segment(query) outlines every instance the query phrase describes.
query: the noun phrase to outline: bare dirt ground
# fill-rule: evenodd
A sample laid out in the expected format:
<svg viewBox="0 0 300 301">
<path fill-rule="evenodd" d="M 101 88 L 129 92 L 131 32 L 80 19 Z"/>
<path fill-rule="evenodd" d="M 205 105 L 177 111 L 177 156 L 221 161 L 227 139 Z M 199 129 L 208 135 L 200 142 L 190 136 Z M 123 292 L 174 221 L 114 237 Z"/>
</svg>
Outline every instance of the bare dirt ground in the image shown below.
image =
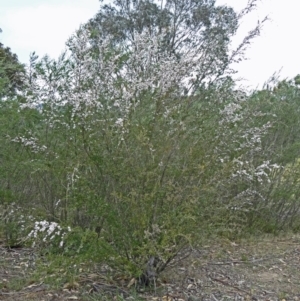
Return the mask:
<svg viewBox="0 0 300 301">
<path fill-rule="evenodd" d="M 300 300 L 300 235 L 290 235 L 282 237 L 265 237 L 250 241 L 230 242 L 226 241 L 212 243 L 198 250 L 193 250 L 191 256 L 166 269 L 156 282 L 154 287 L 150 290 L 135 292 L 133 282 L 121 276 L 109 277 L 99 267 L 90 273 L 82 272 L 72 284 L 62 283 L 61 287 L 54 287 L 43 282 L 42 277 L 36 281 L 31 277 L 35 271 L 34 263 L 35 259 L 34 250 L 28 248 L 10 249 L 0 247 L 0 300 L 14 301 L 29 300 L 42 301 L 77 300 L 131 300 L 176 301 L 192 301 L 209 300 L 213 301 L 228 300 L 242 300 L 251 301 L 266 300 L 270 301 L 277 300 L 285 301 L 292 300 L 296 301 Z"/>
</svg>

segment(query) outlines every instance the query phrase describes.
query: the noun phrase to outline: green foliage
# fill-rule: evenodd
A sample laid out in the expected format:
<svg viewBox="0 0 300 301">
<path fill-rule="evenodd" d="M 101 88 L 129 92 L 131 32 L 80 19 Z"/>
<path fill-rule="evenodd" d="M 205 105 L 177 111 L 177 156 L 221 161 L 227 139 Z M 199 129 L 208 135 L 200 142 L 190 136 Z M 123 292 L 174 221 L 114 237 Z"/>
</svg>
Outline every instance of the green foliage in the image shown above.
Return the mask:
<svg viewBox="0 0 300 301">
<path fill-rule="evenodd" d="M 0 237 L 2 235 L 5 246 L 10 247 L 18 247 L 22 246 L 26 244 L 26 238 L 33 224 L 34 219 L 30 212 L 13 203 L 2 202 L 0 205 L 1 212 L 0 217 Z M 7 200 L 7 196 L 5 199 Z"/>
<path fill-rule="evenodd" d="M 299 177 L 297 161 L 299 157 L 299 107 L 299 87 L 297 82 L 298 76 L 295 79 L 278 82 L 273 88 L 269 88 L 262 91 L 255 92 L 252 96 L 251 102 L 254 107 L 264 113 L 263 119 L 270 122 L 271 126 L 262 140 L 262 151 L 268 160 L 277 163 L 278 167 L 270 173 L 269 183 L 260 190 L 263 197 L 263 203 L 258 203 L 258 212 L 257 216 L 261 216 L 261 223 L 270 228 L 277 232 L 287 228 L 293 229 L 298 228 L 299 222 L 298 212 L 299 208 L 298 177 Z M 254 220 L 258 220 L 256 216 Z"/>
<path fill-rule="evenodd" d="M 0 42 L 0 99 L 4 97 L 9 97 L 15 95 L 16 91 L 22 89 L 24 85 L 24 81 L 25 69 L 23 65 L 18 61 L 17 55 L 11 52 L 10 48 L 6 47 Z"/>
<path fill-rule="evenodd" d="M 85 230 L 79 227 L 71 229 L 64 238 L 63 252 L 58 252 L 68 256 L 80 256 L 81 259 L 89 260 L 91 259 L 95 261 L 103 261 L 104 257 L 104 253 L 101 249 L 101 245 L 97 233 L 91 230 L 87 229 Z"/>
</svg>

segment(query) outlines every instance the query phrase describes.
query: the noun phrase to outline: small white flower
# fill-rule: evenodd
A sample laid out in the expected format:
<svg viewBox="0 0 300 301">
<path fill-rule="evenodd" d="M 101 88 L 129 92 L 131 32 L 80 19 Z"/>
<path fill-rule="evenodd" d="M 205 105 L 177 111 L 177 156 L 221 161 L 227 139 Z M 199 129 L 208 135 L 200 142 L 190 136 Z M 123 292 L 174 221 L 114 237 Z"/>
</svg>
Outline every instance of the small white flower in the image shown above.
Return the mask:
<svg viewBox="0 0 300 301">
<path fill-rule="evenodd" d="M 115 123 L 117 126 L 121 126 L 122 128 L 124 120 L 122 118 L 118 118 Z"/>
</svg>

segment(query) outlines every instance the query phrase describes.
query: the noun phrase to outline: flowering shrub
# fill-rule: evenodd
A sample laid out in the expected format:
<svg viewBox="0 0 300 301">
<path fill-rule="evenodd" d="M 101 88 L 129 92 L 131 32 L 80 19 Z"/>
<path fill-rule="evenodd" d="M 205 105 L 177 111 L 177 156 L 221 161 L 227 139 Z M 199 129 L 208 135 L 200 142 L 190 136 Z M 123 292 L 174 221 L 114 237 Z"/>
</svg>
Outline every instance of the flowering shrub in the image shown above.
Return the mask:
<svg viewBox="0 0 300 301">
<path fill-rule="evenodd" d="M 63 254 L 69 256 L 75 256 L 80 255 L 90 259 L 103 259 L 107 254 L 102 255 L 103 251 L 99 247 L 98 235 L 93 231 L 87 230 L 77 227 L 72 228 L 68 226 L 64 227 L 55 222 L 49 222 L 45 220 L 40 221 L 36 221 L 33 228 L 27 236 L 27 241 L 31 242 L 31 246 L 37 248 L 42 253 L 48 252 L 54 254 Z"/>
<path fill-rule="evenodd" d="M 0 233 L 3 232 L 4 236 L 4 240 L 6 245 L 12 247 L 16 246 L 20 246 L 24 244 L 26 240 L 26 235 L 34 220 L 34 217 L 26 212 L 22 207 L 18 206 L 13 201 L 13 203 L 0 206 Z"/>
<path fill-rule="evenodd" d="M 246 37 L 240 46 L 228 56 L 226 50 L 230 43 L 219 30 L 206 33 L 207 41 L 199 29 L 197 37 L 187 30 L 188 24 L 202 25 L 193 21 L 181 24 L 180 37 L 173 36 L 173 46 L 166 43 L 172 34 L 166 26 L 149 36 L 148 25 L 141 30 L 132 29 L 129 40 L 119 40 L 108 34 L 94 38 L 98 31 L 87 25 L 82 26 L 67 42 L 68 50 L 56 61 L 45 57 L 40 60 L 33 58 L 24 98 L 18 107 L 20 116 L 18 123 L 22 124 L 24 115 L 25 126 L 9 135 L 5 141 L 15 152 L 17 176 L 11 172 L 19 181 L 15 188 L 21 196 L 28 195 L 27 203 L 37 205 L 55 219 L 72 226 L 72 231 L 54 222 L 38 221 L 27 237 L 34 245 L 42 249 L 71 255 L 102 252 L 109 264 L 133 274 L 143 273 L 147 263 L 151 263 L 151 274 L 157 275 L 185 248 L 200 241 L 216 229 L 233 229 L 233 224 L 243 230 L 257 218 L 257 212 L 271 213 L 274 199 L 274 176 L 283 165 L 277 160 L 281 149 L 276 152 L 269 151 L 268 137 L 276 125 L 276 114 L 269 114 L 269 108 L 263 108 L 266 102 L 255 102 L 250 96 L 236 92 L 229 63 L 238 62 L 250 40 L 259 33 L 260 24 Z M 234 34 L 239 17 L 228 32 Z M 252 9 L 254 1 L 249 1 L 249 6 L 241 15 Z M 223 10 L 211 16 L 223 16 Z M 199 15 L 183 13 L 188 17 Z M 168 0 L 166 8 L 173 2 Z"/>
<path fill-rule="evenodd" d="M 61 227 L 58 223 L 54 222 L 49 222 L 45 220 L 41 221 L 35 221 L 34 227 L 28 235 L 28 239 L 32 241 L 32 247 L 36 247 L 49 250 L 50 248 L 53 252 L 55 250 L 62 249 L 64 245 L 64 239 L 66 234 L 71 231 L 71 227 Z"/>
<path fill-rule="evenodd" d="M 48 192 L 51 196 L 49 208 L 65 222 L 82 227 L 81 231 L 70 232 L 66 237 L 59 225 L 38 222 L 29 237 L 38 240 L 40 246 L 71 254 L 82 253 L 88 247 L 86 243 L 96 232 L 107 253 L 106 257 L 110 264 L 133 273 L 141 272 L 151 256 L 157 257 L 156 273 L 160 272 L 182 249 L 199 240 L 216 208 L 226 209 L 227 204 L 248 187 L 230 188 L 240 184 L 252 187 L 255 180 L 266 182 L 270 168 L 264 164 L 266 158 L 252 159 L 251 154 L 260 152 L 262 138 L 269 128 L 268 122 L 256 125 L 256 115 L 248 110 L 246 102 L 232 103 L 230 99 L 217 100 L 218 88 L 207 88 L 203 94 L 208 94 L 213 101 L 207 102 L 201 94 L 191 97 L 184 92 L 193 87 L 192 76 L 198 66 L 192 50 L 180 60 L 173 54 L 161 52 L 162 35 L 149 39 L 145 32 L 136 35 L 135 46 L 119 44 L 113 47 L 110 38 L 91 44 L 89 30 L 83 26 L 68 42 L 71 53 L 68 60 L 62 57 L 56 62 L 44 58 L 40 63 L 36 79 L 44 84 L 31 87 L 33 97 L 27 99 L 28 106 L 21 104 L 24 109 L 43 102 L 41 114 L 44 130 L 37 132 L 36 139 L 29 140 L 47 148 L 31 155 L 39 159 L 35 172 L 40 174 L 46 183 L 55 185 L 45 185 L 45 191 L 53 186 L 59 188 Z M 243 169 L 237 164 L 237 160 L 248 162 Z M 61 200 L 58 210 L 53 199 Z M 51 71 L 51 82 L 45 75 Z M 222 190 L 227 192 L 221 197 L 217 196 Z M 250 114 L 252 122 L 245 122 Z M 255 175 L 247 180 L 254 169 Z M 64 245 L 65 238 L 69 244 Z"/>
</svg>

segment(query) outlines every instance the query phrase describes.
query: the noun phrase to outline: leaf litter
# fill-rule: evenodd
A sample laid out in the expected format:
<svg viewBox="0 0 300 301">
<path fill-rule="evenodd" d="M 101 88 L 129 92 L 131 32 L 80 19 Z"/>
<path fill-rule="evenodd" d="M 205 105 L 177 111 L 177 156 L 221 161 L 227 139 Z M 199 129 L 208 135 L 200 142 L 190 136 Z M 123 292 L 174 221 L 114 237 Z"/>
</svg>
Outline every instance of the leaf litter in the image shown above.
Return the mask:
<svg viewBox="0 0 300 301">
<path fill-rule="evenodd" d="M 24 248 L 8 249 L 4 246 L 0 246 L 0 300 L 13 301 L 43 300 L 47 301 L 60 300 L 133 300 L 172 301 L 198 301 L 202 300 L 213 301 L 246 300 L 244 301 L 276 300 L 285 301 L 292 300 L 296 301 L 300 300 L 300 235 L 287 235 L 275 237 L 263 237 L 252 240 L 245 240 L 237 242 L 223 241 L 212 243 L 199 249 L 191 250 L 191 254 L 167 268 L 153 284 L 151 288 L 139 289 L 132 278 L 121 277 L 116 273 L 108 278 L 106 269 L 95 264 L 93 271 L 79 273 L 77 282 L 70 284 L 63 284 L 59 287 L 52 287 L 41 280 L 37 282 L 30 283 L 34 270 L 35 258 L 34 249 Z M 13 289 L 12 282 L 18 282 L 18 287 Z"/>
</svg>

